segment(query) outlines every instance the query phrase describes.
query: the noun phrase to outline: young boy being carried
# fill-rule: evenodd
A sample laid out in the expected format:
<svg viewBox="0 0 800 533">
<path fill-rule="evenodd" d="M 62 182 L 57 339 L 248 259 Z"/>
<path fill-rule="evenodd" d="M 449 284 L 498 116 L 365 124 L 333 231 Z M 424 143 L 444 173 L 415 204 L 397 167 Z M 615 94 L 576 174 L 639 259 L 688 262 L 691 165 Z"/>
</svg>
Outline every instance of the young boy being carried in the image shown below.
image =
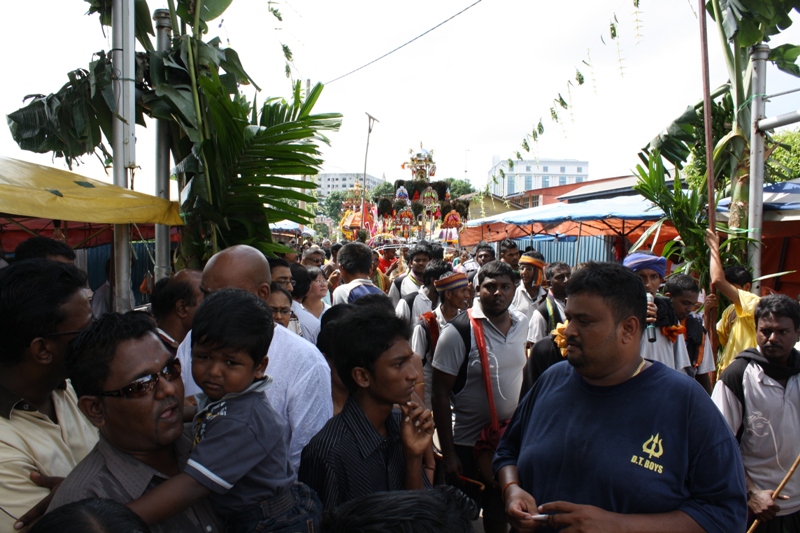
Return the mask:
<svg viewBox="0 0 800 533">
<path fill-rule="evenodd" d="M 215 511 L 225 519 L 227 531 L 241 533 L 259 530 L 303 532 L 318 531 L 322 506 L 315 493 L 296 479 L 296 474 L 288 459 L 284 438 L 285 424 L 270 405 L 264 393 L 272 379 L 264 374 L 268 361 L 266 354 L 272 339 L 274 326 L 270 310 L 259 298 L 243 290 L 225 289 L 209 295 L 197 311 L 193 324 L 192 351 L 192 375 L 204 392 L 198 396 L 198 412 L 194 421 L 195 446 L 184 471 L 127 505 L 149 523 L 156 523 L 183 510 L 202 497 L 208 496 Z"/>
</svg>

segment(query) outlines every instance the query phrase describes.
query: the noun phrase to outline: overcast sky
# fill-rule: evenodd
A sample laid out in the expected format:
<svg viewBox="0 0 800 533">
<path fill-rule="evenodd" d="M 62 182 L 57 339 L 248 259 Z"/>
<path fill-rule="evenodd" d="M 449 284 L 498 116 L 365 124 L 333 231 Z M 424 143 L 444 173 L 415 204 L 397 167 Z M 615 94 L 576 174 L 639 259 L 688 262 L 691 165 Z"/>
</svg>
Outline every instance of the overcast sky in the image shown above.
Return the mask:
<svg viewBox="0 0 800 533">
<path fill-rule="evenodd" d="M 326 172 L 363 172 L 368 112 L 380 121 L 371 133 L 367 173 L 392 180 L 410 178 L 410 174 L 399 167 L 420 144 L 434 152 L 439 179 L 468 177 L 477 187 L 484 184 L 494 156 L 512 157 L 524 135 L 542 118 L 546 132 L 531 153 L 541 158 L 571 158 L 589 161 L 590 180 L 628 174 L 638 161 L 637 152 L 687 106 L 701 99 L 699 36 L 695 0 L 640 0 L 640 38 L 636 39 L 635 14 L 632 0 L 578 0 L 567 2 L 484 0 L 415 42 L 368 67 L 327 85 L 315 111 L 343 113 L 343 125 L 324 152 Z M 365 64 L 426 31 L 472 4 L 475 0 L 406 0 L 402 2 L 351 0 L 297 0 L 276 3 L 284 18 L 280 23 L 267 12 L 267 0 L 235 0 L 223 17 L 211 23 L 211 32 L 238 51 L 245 68 L 262 88 L 257 100 L 290 95 L 290 82 L 283 74 L 282 42 L 294 51 L 295 79 L 327 82 Z M 4 115 L 20 107 L 26 94 L 55 92 L 65 83 L 68 70 L 86 67 L 94 51 L 110 49 L 110 31 L 104 36 L 96 17 L 84 16 L 89 4 L 79 0 L 43 0 L 4 3 L 5 27 L 0 39 L 6 53 L 4 83 L 0 85 L 0 109 Z M 137 130 L 137 190 L 152 193 L 153 127 Z M 64 161 L 21 151 L 12 140 L 7 127 L 0 127 L 0 155 L 62 166 Z M 727 81 L 717 30 L 709 19 L 712 88 Z M 770 67 L 767 92 L 772 93 L 800 86 L 800 81 Z M 799 108 L 799 93 L 775 99 L 766 106 L 769 116 Z M 548 112 L 559 92 L 568 101 L 567 80 L 571 80 L 572 111 L 558 109 L 562 124 L 552 123 Z M 77 172 L 103 179 L 103 171 L 94 157 L 85 157 Z M 772 43 L 800 42 L 800 30 L 793 26 Z M 616 13 L 620 47 L 609 38 L 609 24 Z M 166 0 L 149 0 L 150 9 L 165 7 Z M 577 67 L 587 82 L 581 87 L 574 81 Z M 243 88 L 252 100 L 254 88 Z"/>
</svg>

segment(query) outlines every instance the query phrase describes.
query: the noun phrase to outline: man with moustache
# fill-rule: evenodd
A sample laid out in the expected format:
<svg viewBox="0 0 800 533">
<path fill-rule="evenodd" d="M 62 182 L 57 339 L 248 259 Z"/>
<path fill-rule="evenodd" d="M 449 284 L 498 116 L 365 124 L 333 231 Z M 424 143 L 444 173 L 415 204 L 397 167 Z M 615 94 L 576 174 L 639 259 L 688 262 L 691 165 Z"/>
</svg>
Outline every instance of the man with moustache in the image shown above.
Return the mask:
<svg viewBox="0 0 800 533">
<path fill-rule="evenodd" d="M 800 303 L 782 293 L 762 297 L 755 309 L 756 337 L 758 348 L 747 349 L 739 354 L 723 372 L 714 389 L 712 397 L 737 437 L 744 464 L 750 513 L 762 522 L 756 532 L 778 531 L 791 533 L 800 531 L 800 478 L 793 476 L 783 490 L 784 497 L 776 498 L 773 493 L 800 452 L 800 442 L 797 437 L 800 432 L 800 355 L 794 346 L 800 335 Z"/>
<path fill-rule="evenodd" d="M 459 483 L 460 474 L 486 484 L 486 491 L 476 495 L 484 511 L 484 528 L 489 533 L 503 531 L 507 528 L 499 488 L 494 482 L 488 460 L 484 470 L 480 468 L 474 449 L 483 429 L 491 423 L 487 392 L 484 384 L 483 371 L 489 372 L 498 419 L 507 420 L 517 406 L 522 380 L 522 372 L 526 362 L 525 348 L 528 323 L 525 316 L 510 305 L 516 290 L 514 272 L 509 264 L 498 261 L 492 261 L 483 265 L 477 275 L 479 283 L 479 295 L 469 313 L 461 313 L 443 329 L 434 353 L 433 364 L 432 404 L 444 461 L 445 471 L 450 483 Z M 482 324 L 490 369 L 484 370 L 470 317 Z M 455 426 L 451 423 L 455 414 Z"/>
<path fill-rule="evenodd" d="M 105 314 L 78 337 L 67 353 L 66 362 L 68 371 L 78 397 L 81 411 L 100 432 L 100 441 L 66 478 L 56 492 L 48 511 L 88 498 L 103 498 L 126 504 L 183 470 L 192 449 L 191 431 L 183 431 L 183 384 L 180 378 L 181 372 L 190 372 L 190 367 L 182 368 L 179 360 L 167 350 L 159 338 L 151 318 L 143 313 L 130 312 L 124 315 L 113 313 Z M 181 531 L 221 532 L 221 523 L 205 498 L 184 511 L 160 523 L 150 526 L 153 533 L 169 533 Z"/>
<path fill-rule="evenodd" d="M 514 530 L 550 532 L 564 528 L 577 531 L 663 531 L 731 533 L 745 531 L 746 513 L 744 471 L 734 437 L 705 391 L 686 375 L 642 358 L 640 344 L 647 306 L 643 283 L 634 273 L 619 264 L 590 262 L 575 274 L 567 284 L 566 326 L 567 360 L 548 368 L 518 407 L 497 449 L 493 465 L 499 480 L 507 514 Z"/>
</svg>

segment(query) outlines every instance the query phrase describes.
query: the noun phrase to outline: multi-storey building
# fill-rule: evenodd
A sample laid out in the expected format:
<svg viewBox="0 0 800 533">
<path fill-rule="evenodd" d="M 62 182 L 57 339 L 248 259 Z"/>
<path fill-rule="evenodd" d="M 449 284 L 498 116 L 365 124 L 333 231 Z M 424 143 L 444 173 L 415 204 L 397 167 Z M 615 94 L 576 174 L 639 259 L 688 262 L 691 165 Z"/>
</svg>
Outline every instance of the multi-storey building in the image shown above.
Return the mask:
<svg viewBox="0 0 800 533">
<path fill-rule="evenodd" d="M 364 184 L 364 173 L 321 173 L 316 176 L 316 182 L 319 186 L 317 193 L 318 198 L 323 198 L 333 191 L 342 191 L 354 188 L 357 182 L 362 188 Z M 366 176 L 366 185 L 368 190 L 376 187 L 384 181 L 368 174 Z"/>
<path fill-rule="evenodd" d="M 491 192 L 498 196 L 506 198 L 517 196 L 527 191 L 587 182 L 589 175 L 589 162 L 572 159 L 546 159 L 513 161 L 513 168 L 509 166 L 508 160 L 501 160 L 495 156 L 489 175 L 489 181 Z"/>
</svg>

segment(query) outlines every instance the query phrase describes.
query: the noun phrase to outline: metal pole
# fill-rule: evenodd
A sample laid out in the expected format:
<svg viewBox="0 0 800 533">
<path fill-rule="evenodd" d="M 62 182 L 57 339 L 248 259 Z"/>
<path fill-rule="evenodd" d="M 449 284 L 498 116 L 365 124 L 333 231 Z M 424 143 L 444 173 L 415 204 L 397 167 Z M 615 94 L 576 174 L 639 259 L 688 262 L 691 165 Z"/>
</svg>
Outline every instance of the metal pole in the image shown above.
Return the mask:
<svg viewBox="0 0 800 533">
<path fill-rule="evenodd" d="M 155 127 L 156 142 L 155 159 L 156 189 L 156 196 L 168 200 L 170 199 L 170 152 L 169 148 L 170 142 L 168 121 L 157 119 Z M 158 224 L 155 227 L 155 264 L 154 268 L 155 282 L 171 275 L 170 247 L 170 226 Z M 169 9 L 157 9 L 154 13 L 154 17 L 157 34 L 157 50 L 164 53 L 170 49 L 171 33 L 172 27 Z"/>
<path fill-rule="evenodd" d="M 134 154 L 135 139 L 134 130 L 135 89 L 133 80 L 135 67 L 134 54 L 134 0 L 112 0 L 112 39 L 113 43 L 112 62 L 114 69 L 114 81 L 113 85 L 118 114 L 112 115 L 113 180 L 115 185 L 128 188 L 127 172 L 129 168 L 135 167 Z M 128 224 L 114 225 L 114 240 L 113 247 L 115 288 L 113 298 L 114 309 L 118 312 L 124 312 L 131 309 L 130 291 L 130 229 Z"/>
<path fill-rule="evenodd" d="M 800 110 L 756 121 L 757 123 L 758 129 L 763 132 L 769 131 L 779 127 L 795 123 L 800 122 Z"/>
<path fill-rule="evenodd" d="M 361 221 L 360 226 L 363 230 L 365 219 L 365 207 L 366 189 L 367 183 L 366 179 L 367 163 L 368 152 L 370 135 L 375 122 L 379 122 L 379 120 L 365 112 L 368 117 L 368 133 L 366 145 L 365 156 L 363 183 L 362 193 L 361 214 Z"/>
<path fill-rule="evenodd" d="M 753 271 L 753 278 L 759 278 L 761 274 L 763 203 L 764 155 L 764 134 L 758 129 L 758 122 L 764 118 L 765 111 L 766 75 L 766 61 L 769 54 L 769 46 L 762 44 L 752 47 L 751 54 L 753 68 L 752 81 L 752 119 L 751 123 L 749 205 L 748 217 L 751 240 L 748 245 L 748 259 Z M 753 281 L 750 291 L 756 294 L 760 294 L 760 281 Z"/>
<path fill-rule="evenodd" d="M 310 93 L 310 79 L 306 79 L 306 90 L 305 94 L 307 99 Z M 299 209 L 303 210 L 307 209 L 306 201 L 300 200 L 302 201 L 298 201 L 298 205 Z M 302 182 L 308 181 L 308 176 L 304 174 L 301 178 Z M 299 192 L 308 193 L 307 189 L 303 189 Z M 300 227 L 301 231 L 304 227 L 301 223 Z"/>
<path fill-rule="evenodd" d="M 580 246 L 581 242 L 582 230 L 582 220 L 579 224 L 579 233 L 576 240 L 576 245 L 574 261 L 573 268 L 577 266 L 579 261 Z"/>
</svg>

